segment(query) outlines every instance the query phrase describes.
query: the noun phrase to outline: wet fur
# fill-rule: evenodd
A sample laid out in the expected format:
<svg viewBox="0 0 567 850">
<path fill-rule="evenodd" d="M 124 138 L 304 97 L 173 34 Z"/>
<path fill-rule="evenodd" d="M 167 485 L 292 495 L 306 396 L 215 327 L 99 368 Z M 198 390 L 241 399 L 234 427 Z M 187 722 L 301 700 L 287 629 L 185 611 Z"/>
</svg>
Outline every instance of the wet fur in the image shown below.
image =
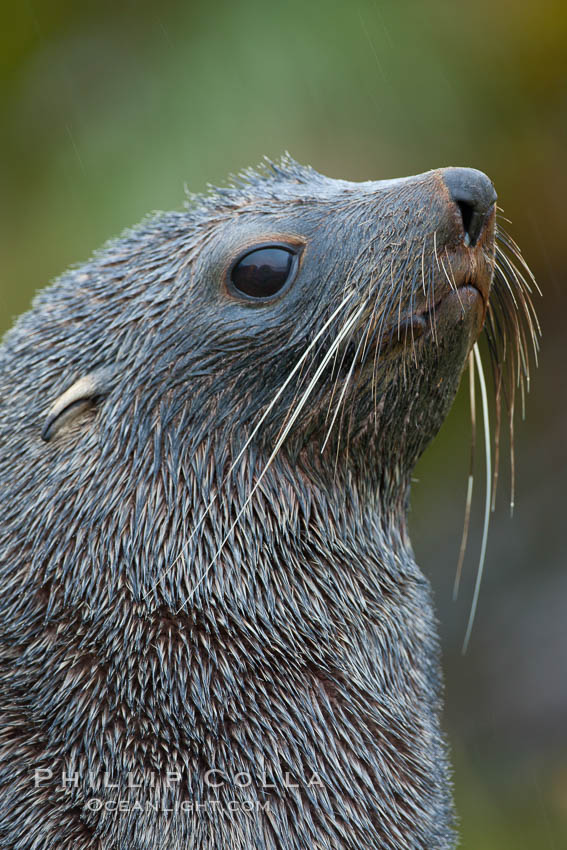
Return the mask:
<svg viewBox="0 0 567 850">
<path fill-rule="evenodd" d="M 0 846 L 7 848 L 274 850 L 389 848 L 451 848 L 455 844 L 449 768 L 439 721 L 441 689 L 436 632 L 428 584 L 416 566 L 405 526 L 412 466 L 442 423 L 484 316 L 461 310 L 435 318 L 435 302 L 450 289 L 436 258 L 457 243 L 456 227 L 437 171 L 404 181 L 358 184 L 334 181 L 287 161 L 234 187 L 193 201 L 187 212 L 157 214 L 45 289 L 6 337 L 0 352 L 0 505 L 2 730 L 0 734 Z M 270 307 L 248 307 L 227 296 L 221 285 L 225 268 L 244 245 L 283 236 L 301 237 L 307 243 L 300 275 L 292 290 Z M 46 414 L 54 400 L 77 380 L 102 368 L 108 377 L 105 391 L 49 444 L 40 440 Z M 270 811 L 107 813 L 87 810 L 87 800 L 119 797 L 175 808 L 180 800 L 261 801 Z M 298 410 L 299 398 L 355 309 L 361 317 Z M 350 291 L 352 295 L 275 404 L 269 405 L 332 311 Z M 429 331 L 413 341 L 401 319 L 417 311 L 427 316 Z M 137 779 L 143 771 L 155 773 L 154 786 L 125 791 L 129 771 Z M 266 463 L 293 410 L 299 416 L 268 469 Z M 213 767 L 228 777 L 221 789 L 207 789 L 203 774 Z M 491 274 L 494 245 L 489 237 L 477 254 Z M 77 787 L 61 790 L 61 771 L 80 775 Z M 54 776 L 35 787 L 33 770 L 50 768 Z M 183 779 L 168 789 L 164 774 L 178 767 Z M 238 788 L 235 775 L 250 772 L 251 786 Z M 101 788 L 104 772 L 121 790 Z"/>
</svg>

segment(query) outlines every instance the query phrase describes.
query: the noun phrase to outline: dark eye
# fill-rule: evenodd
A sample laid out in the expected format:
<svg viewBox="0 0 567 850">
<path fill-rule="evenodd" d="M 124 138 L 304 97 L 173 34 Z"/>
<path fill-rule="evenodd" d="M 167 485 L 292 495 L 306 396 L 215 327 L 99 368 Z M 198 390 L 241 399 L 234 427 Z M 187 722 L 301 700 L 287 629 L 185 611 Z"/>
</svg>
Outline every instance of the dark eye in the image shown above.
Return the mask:
<svg viewBox="0 0 567 850">
<path fill-rule="evenodd" d="M 255 298 L 264 298 L 275 295 L 291 278 L 295 273 L 297 262 L 297 256 L 292 250 L 282 247 L 273 246 L 257 249 L 248 253 L 237 262 L 232 269 L 230 276 L 233 286 L 242 293 Z"/>
</svg>

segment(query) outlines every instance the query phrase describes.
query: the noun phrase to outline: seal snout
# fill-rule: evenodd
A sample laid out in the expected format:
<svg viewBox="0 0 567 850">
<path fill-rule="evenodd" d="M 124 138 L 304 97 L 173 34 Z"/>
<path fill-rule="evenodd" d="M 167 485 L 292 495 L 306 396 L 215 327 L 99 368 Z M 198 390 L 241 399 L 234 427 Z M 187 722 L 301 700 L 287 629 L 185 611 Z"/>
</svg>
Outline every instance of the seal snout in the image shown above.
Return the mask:
<svg viewBox="0 0 567 850">
<path fill-rule="evenodd" d="M 461 216 L 464 234 L 464 241 L 467 246 L 474 246 L 481 235 L 485 225 L 494 209 L 497 197 L 492 181 L 482 172 L 471 168 L 451 167 L 442 170 L 443 179 L 451 198 L 458 208 Z"/>
</svg>

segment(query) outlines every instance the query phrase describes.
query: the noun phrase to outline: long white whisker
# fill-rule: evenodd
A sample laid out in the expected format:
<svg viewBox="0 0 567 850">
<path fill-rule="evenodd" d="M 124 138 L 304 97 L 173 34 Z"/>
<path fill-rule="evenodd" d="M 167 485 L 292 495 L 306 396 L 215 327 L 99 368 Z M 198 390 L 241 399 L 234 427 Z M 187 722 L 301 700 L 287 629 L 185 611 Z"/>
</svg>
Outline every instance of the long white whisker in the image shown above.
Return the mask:
<svg viewBox="0 0 567 850">
<path fill-rule="evenodd" d="M 251 490 L 244 503 L 205 570 L 187 598 L 182 603 L 176 614 L 180 613 L 205 578 L 209 572 L 254 495 L 295 422 L 304 408 L 305 404 L 320 376 L 334 355 L 336 350 L 350 331 L 352 326 L 358 321 L 365 308 L 365 304 L 362 304 L 342 327 L 331 347 L 322 360 L 289 421 L 286 427 L 282 432 L 265 466 Z"/>
<path fill-rule="evenodd" d="M 511 276 L 516 282 L 518 289 L 517 291 L 518 297 L 521 297 L 527 308 L 524 312 L 525 317 L 533 344 L 535 361 L 537 367 L 537 355 L 538 351 L 537 338 L 541 331 L 535 308 L 529 294 L 531 290 L 525 278 L 506 254 L 497 245 L 497 256 L 506 266 L 509 271 Z M 500 266 L 504 279 L 506 285 L 510 292 L 516 306 L 517 306 L 516 298 L 508 277 L 501 265 Z M 524 291 L 524 286 L 528 291 Z"/>
<path fill-rule="evenodd" d="M 338 307 L 334 310 L 310 343 L 262 415 L 238 454 L 232 463 L 221 485 L 225 483 L 255 436 L 266 418 L 286 388 L 304 364 L 307 358 L 319 340 L 355 293 L 352 289 L 342 300 Z M 144 600 L 149 596 L 158 584 L 175 566 L 186 551 L 190 543 L 199 530 L 213 506 L 218 496 L 218 492 L 212 498 L 204 512 L 201 516 L 186 542 L 182 550 L 172 563 L 155 581 L 143 597 Z"/>
<path fill-rule="evenodd" d="M 422 250 L 421 261 L 422 282 L 423 292 L 426 299 L 427 299 L 427 293 L 425 281 L 425 269 L 424 265 L 425 261 L 425 256 L 426 238 L 424 237 Z"/>
<path fill-rule="evenodd" d="M 338 414 L 356 365 L 359 352 L 364 342 L 364 337 L 362 337 L 358 344 L 354 355 L 353 360 L 346 378 L 343 383 L 343 387 L 336 405 L 335 411 L 334 413 L 325 438 L 320 451 L 323 452 L 326 446 Z"/>
<path fill-rule="evenodd" d="M 514 403 L 513 399 L 510 408 L 509 426 L 510 434 L 510 476 L 511 482 L 510 505 L 510 516 L 512 517 L 514 513 L 515 503 L 515 448 L 514 425 L 514 416 L 515 412 Z"/>
<path fill-rule="evenodd" d="M 453 600 L 457 599 L 467 545 L 470 523 L 474 477 L 475 456 L 476 442 L 476 404 L 475 381 L 475 362 L 472 350 L 469 355 L 470 404 L 471 416 L 471 444 L 465 514 L 461 543 L 453 590 Z"/>
<path fill-rule="evenodd" d="M 488 402 L 486 384 L 478 345 L 476 342 L 473 349 L 478 373 L 483 410 L 486 469 L 486 490 L 485 509 L 483 533 L 480 558 L 468 623 L 462 649 L 463 655 L 467 651 L 478 604 L 479 593 L 484 569 L 488 531 L 490 519 L 492 472 L 491 471 L 491 451 L 489 417 Z"/>
</svg>

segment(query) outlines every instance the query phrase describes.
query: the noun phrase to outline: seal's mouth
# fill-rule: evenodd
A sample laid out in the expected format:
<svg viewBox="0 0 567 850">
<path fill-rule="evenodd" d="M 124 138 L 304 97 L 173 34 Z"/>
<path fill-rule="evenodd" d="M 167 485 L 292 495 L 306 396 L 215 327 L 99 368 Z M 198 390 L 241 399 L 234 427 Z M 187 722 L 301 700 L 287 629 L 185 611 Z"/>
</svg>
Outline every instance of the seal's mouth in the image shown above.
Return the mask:
<svg viewBox="0 0 567 850">
<path fill-rule="evenodd" d="M 488 306 L 488 297 L 490 289 L 490 280 L 473 278 L 440 293 L 431 306 L 424 305 L 410 314 L 401 315 L 393 328 L 384 335 L 380 348 L 381 354 L 400 346 L 411 344 L 427 334 L 435 338 L 441 329 L 441 324 L 469 317 L 472 322 L 477 325 L 477 335 L 481 333 Z"/>
<path fill-rule="evenodd" d="M 425 284 L 413 294 L 409 307 L 400 311 L 381 338 L 380 353 L 409 344 L 428 334 L 434 339 L 443 333 L 443 328 L 465 319 L 475 327 L 477 336 L 481 333 L 489 310 L 489 301 L 494 271 L 494 209 L 486 219 L 482 234 L 474 246 L 463 242 L 439 252 L 435 246 L 432 264 L 435 272 L 435 283 L 427 288 Z"/>
</svg>

